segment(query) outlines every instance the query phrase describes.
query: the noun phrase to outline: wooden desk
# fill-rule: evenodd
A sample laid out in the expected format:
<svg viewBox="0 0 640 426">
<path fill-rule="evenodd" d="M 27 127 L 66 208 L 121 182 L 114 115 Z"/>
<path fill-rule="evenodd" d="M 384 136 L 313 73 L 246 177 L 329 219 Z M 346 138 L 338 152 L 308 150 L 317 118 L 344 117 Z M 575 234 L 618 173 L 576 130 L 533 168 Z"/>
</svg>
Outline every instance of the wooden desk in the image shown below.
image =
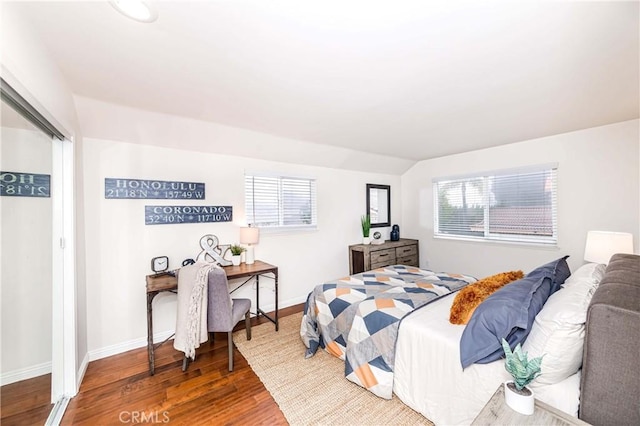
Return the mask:
<svg viewBox="0 0 640 426">
<path fill-rule="evenodd" d="M 278 304 L 278 267 L 262 261 L 256 260 L 252 265 L 242 264 L 238 266 L 223 266 L 228 280 L 246 278 L 246 280 L 229 293 L 232 293 L 254 279 L 256 283 L 256 317 L 262 315 L 275 324 L 275 330 L 279 331 Z M 177 293 L 178 283 L 177 277 L 169 275 L 147 275 L 146 280 L 147 306 L 147 327 L 148 337 L 147 341 L 149 362 L 149 371 L 152 376 L 155 371 L 155 349 L 160 346 L 173 337 L 173 335 L 156 345 L 153 341 L 153 317 L 152 313 L 153 307 L 152 301 L 160 292 L 168 292 Z M 275 295 L 275 307 L 274 318 L 268 315 L 259 307 L 259 295 L 260 291 L 259 278 L 263 276 L 274 279 Z"/>
</svg>

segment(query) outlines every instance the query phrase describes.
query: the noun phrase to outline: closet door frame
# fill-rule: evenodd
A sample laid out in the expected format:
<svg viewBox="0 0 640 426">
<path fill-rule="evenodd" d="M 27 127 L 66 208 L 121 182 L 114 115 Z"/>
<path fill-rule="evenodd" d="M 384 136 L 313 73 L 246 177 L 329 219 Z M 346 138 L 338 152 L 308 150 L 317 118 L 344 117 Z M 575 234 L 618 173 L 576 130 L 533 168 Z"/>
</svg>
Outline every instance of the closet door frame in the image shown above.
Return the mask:
<svg viewBox="0 0 640 426">
<path fill-rule="evenodd" d="M 51 402 L 55 403 L 64 398 L 68 399 L 76 395 L 78 390 L 77 375 L 77 347 L 75 273 L 75 249 L 74 178 L 74 160 L 73 143 L 68 140 L 61 141 L 54 138 L 53 145 L 53 176 L 57 177 L 55 185 L 52 178 L 52 193 L 55 191 L 62 196 L 53 199 L 53 233 L 52 244 L 53 262 L 52 351 L 52 397 Z"/>
<path fill-rule="evenodd" d="M 57 132 L 62 138 L 52 137 L 52 177 L 51 182 L 52 204 L 52 324 L 52 360 L 51 401 L 54 405 L 46 424 L 56 424 L 61 419 L 69 399 L 77 394 L 79 386 L 77 343 L 76 263 L 75 240 L 75 161 L 73 135 L 58 122 L 40 102 L 13 75 L 6 67 L 1 65 L 2 78 L 7 85 L 35 111 L 37 116 L 45 119 Z"/>
</svg>

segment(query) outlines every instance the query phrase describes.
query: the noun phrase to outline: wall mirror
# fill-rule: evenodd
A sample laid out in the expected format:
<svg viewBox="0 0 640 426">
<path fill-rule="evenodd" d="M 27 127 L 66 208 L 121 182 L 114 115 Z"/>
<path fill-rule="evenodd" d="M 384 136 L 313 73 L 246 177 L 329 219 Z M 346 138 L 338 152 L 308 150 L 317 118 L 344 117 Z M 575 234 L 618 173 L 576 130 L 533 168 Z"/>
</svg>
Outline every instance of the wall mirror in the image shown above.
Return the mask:
<svg viewBox="0 0 640 426">
<path fill-rule="evenodd" d="M 381 227 L 390 226 L 390 185 L 368 184 L 366 186 L 366 213 L 370 215 L 371 223 L 371 227 Z"/>
</svg>

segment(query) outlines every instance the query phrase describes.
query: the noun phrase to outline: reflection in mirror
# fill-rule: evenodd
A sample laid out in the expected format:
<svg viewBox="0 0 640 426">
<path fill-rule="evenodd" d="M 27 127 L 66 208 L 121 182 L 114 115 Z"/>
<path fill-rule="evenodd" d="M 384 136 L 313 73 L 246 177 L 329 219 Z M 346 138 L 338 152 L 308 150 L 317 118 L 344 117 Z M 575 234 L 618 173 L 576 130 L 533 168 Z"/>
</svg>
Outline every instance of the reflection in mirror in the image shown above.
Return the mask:
<svg viewBox="0 0 640 426">
<path fill-rule="evenodd" d="M 2 191 L 3 196 L 0 205 L 0 225 L 2 229 L 1 250 L 2 254 L 0 267 L 1 297 L 0 369 L 2 404 L 0 423 L 44 424 L 51 409 L 52 351 L 52 291 L 53 246 L 52 197 L 40 195 L 40 187 L 31 184 L 32 174 L 52 175 L 52 140 L 5 103 L 3 98 L 0 111 L 2 118 L 0 138 L 0 163 Z"/>
<path fill-rule="evenodd" d="M 371 227 L 379 227 L 390 226 L 390 185 L 366 184 L 366 213 L 370 215 L 371 221 Z"/>
</svg>

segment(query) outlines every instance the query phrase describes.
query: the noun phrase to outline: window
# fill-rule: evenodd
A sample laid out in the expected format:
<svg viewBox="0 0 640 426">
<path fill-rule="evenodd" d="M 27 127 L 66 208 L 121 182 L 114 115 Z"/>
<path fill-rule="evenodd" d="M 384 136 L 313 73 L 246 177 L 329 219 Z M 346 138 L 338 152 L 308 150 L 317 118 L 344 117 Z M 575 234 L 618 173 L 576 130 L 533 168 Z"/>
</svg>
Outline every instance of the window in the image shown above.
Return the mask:
<svg viewBox="0 0 640 426">
<path fill-rule="evenodd" d="M 478 240 L 491 240 L 551 244 L 557 244 L 557 165 L 553 164 L 449 178 L 438 178 L 433 180 L 434 202 L 434 237 L 451 237 Z"/>
<path fill-rule="evenodd" d="M 245 175 L 245 207 L 248 224 L 264 228 L 315 228 L 317 224 L 316 203 L 316 184 L 315 179 L 269 175 L 252 173 Z"/>
</svg>

